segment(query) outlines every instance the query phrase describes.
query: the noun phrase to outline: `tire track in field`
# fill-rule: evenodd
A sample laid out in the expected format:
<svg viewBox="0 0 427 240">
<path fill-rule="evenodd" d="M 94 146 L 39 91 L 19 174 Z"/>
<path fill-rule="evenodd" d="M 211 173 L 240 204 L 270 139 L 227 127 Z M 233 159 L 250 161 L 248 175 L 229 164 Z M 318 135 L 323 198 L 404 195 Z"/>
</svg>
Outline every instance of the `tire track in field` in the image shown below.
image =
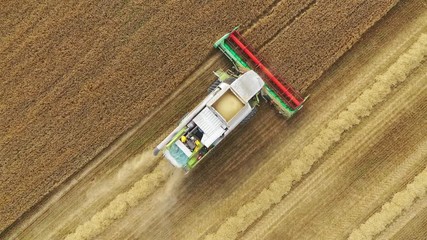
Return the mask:
<svg viewBox="0 0 427 240">
<path fill-rule="evenodd" d="M 237 238 L 238 234 L 244 231 L 274 204 L 276 204 L 281 201 L 282 197 L 288 193 L 294 182 L 298 182 L 303 176 L 310 171 L 312 165 L 323 156 L 325 152 L 331 148 L 334 143 L 338 142 L 344 132 L 359 124 L 362 118 L 369 116 L 374 106 L 385 100 L 387 95 L 391 92 L 393 86 L 405 81 L 410 72 L 416 68 L 423 60 L 427 52 L 427 34 L 422 34 L 416 42 L 388 68 L 386 72 L 376 77 L 376 82 L 364 92 L 333 120 L 319 134 L 311 143 L 303 148 L 302 152 L 298 158 L 292 161 L 290 166 L 277 176 L 275 180 L 254 199 L 244 205 L 238 210 L 236 215 L 228 218 L 219 228 L 216 233 L 207 236 L 206 239 L 233 239 Z"/>
<path fill-rule="evenodd" d="M 254 39 L 251 43 L 256 49 L 267 44 L 273 39 L 281 32 L 282 32 L 298 19 L 316 3 L 316 0 L 308 0 L 300 1 L 280 1 L 273 7 L 269 13 L 259 18 L 253 26 L 247 29 L 244 33 L 249 39 Z M 267 39 L 260 37 L 257 40 L 256 36 L 263 36 L 267 37 Z M 284 23 L 283 25 L 276 23 Z M 295 9 L 298 11 L 291 11 Z"/>
<path fill-rule="evenodd" d="M 255 28 L 259 21 L 264 19 L 271 15 L 277 7 L 282 1 L 283 0 L 275 0 L 266 8 L 265 8 L 263 12 L 256 18 L 252 20 L 247 24 L 248 28 L 249 29 L 245 31 L 247 31 L 253 28 Z"/>
<path fill-rule="evenodd" d="M 273 42 L 277 39 L 279 35 L 285 31 L 290 28 L 291 24 L 299 19 L 303 16 L 303 14 L 310 10 L 317 2 L 316 0 L 313 0 L 309 2 L 301 9 L 290 19 L 288 21 L 284 26 L 278 29 L 276 29 L 272 35 L 264 41 L 263 40 L 262 45 L 265 45 L 271 42 Z M 275 26 L 274 23 L 273 26 Z"/>
<path fill-rule="evenodd" d="M 130 188 L 127 192 L 121 193 L 114 198 L 107 206 L 97 213 L 88 221 L 78 226 L 74 232 L 64 238 L 68 240 L 75 239 L 92 239 L 101 233 L 115 221 L 123 217 L 131 207 L 138 205 L 140 201 L 146 198 L 154 192 L 162 184 L 163 184 L 172 173 L 172 167 L 165 161 L 161 161 L 157 167 L 150 173 L 145 175 Z M 152 155 L 151 158 L 155 158 Z"/>
<path fill-rule="evenodd" d="M 364 239 L 371 239 L 378 234 L 385 230 L 387 226 L 388 226 L 406 210 L 408 210 L 415 202 L 418 199 L 424 198 L 427 190 L 427 166 L 422 172 L 417 175 L 411 183 L 407 185 L 405 189 L 393 195 L 392 199 L 388 202 L 387 202 L 382 206 L 380 211 L 375 213 L 349 235 L 349 240 Z M 419 150 L 407 159 L 419 157 L 426 158 L 427 154 L 427 141 L 424 141 L 419 148 Z"/>
</svg>

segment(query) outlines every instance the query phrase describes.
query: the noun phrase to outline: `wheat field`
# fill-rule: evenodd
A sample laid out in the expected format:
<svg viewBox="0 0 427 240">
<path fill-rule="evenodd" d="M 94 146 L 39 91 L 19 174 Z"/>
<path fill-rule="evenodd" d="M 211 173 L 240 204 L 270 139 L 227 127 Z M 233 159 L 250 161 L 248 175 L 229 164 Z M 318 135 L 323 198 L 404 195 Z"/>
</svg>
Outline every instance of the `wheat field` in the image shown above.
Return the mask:
<svg viewBox="0 0 427 240">
<path fill-rule="evenodd" d="M 143 1 L 37 2 L 29 1 L 1 3 L 0 16 L 0 117 L 0 239 L 427 239 L 427 3 L 422 0 L 341 1 L 287 0 L 240 2 L 228 1 L 203 1 L 189 2 L 169 1 Z M 211 47 L 214 41 L 238 24 L 245 37 L 260 53 L 269 65 L 304 95 L 309 97 L 302 110 L 288 121 L 263 102 L 256 115 L 248 124 L 240 126 L 228 137 L 193 171 L 186 175 L 162 158 L 152 156 L 152 148 L 174 128 L 177 121 L 206 95 L 206 90 L 215 78 L 211 71 L 231 66 L 226 58 Z"/>
</svg>

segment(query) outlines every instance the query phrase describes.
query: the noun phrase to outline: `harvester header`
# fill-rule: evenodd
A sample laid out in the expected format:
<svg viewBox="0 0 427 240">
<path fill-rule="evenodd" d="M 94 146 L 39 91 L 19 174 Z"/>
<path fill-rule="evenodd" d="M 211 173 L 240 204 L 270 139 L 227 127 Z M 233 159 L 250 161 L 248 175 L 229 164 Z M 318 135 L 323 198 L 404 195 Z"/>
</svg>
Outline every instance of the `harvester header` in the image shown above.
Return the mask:
<svg viewBox="0 0 427 240">
<path fill-rule="evenodd" d="M 259 59 L 261 59 L 253 48 L 248 44 L 237 30 L 237 27 L 233 31 L 225 35 L 214 44 L 215 47 L 220 49 L 233 63 L 236 69 L 243 72 L 247 69 L 252 69 L 262 76 L 267 85 L 265 91 L 276 103 L 279 107 L 283 108 L 278 110 L 287 117 L 291 117 L 302 105 L 305 100 L 300 94 L 282 79 L 279 79 L 276 74 Z"/>
<path fill-rule="evenodd" d="M 234 68 L 227 71 L 219 70 L 215 72 L 217 79 L 208 89 L 209 95 L 197 106 L 183 118 L 173 132 L 160 143 L 154 150 L 154 156 L 162 150 L 165 157 L 175 166 L 188 171 L 192 169 L 235 128 L 241 123 L 247 122 L 256 112 L 260 96 L 270 103 L 283 115 L 287 118 L 291 117 L 301 108 L 305 99 L 295 90 L 271 71 L 252 48 L 247 44 L 236 28 L 231 32 L 225 35 L 215 43 L 214 47 L 219 49 L 233 62 Z"/>
</svg>

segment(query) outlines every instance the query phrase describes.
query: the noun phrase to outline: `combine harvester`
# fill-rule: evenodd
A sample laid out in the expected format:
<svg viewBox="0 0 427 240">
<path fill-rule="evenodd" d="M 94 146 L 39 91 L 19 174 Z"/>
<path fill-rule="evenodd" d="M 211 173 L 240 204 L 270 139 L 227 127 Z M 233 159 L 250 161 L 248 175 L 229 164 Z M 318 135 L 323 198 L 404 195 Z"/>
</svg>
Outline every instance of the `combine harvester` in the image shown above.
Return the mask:
<svg viewBox="0 0 427 240">
<path fill-rule="evenodd" d="M 219 48 L 233 63 L 234 69 L 226 71 L 218 70 L 214 73 L 218 78 L 208 89 L 209 95 L 197 106 L 182 119 L 178 127 L 155 148 L 154 155 L 156 155 L 162 150 L 165 157 L 175 166 L 183 169 L 187 172 L 194 168 L 210 151 L 241 123 L 248 121 L 256 112 L 260 96 L 269 102 L 283 115 L 288 119 L 301 109 L 305 99 L 301 97 L 297 91 L 287 84 L 283 84 L 260 60 L 253 50 L 245 42 L 235 27 L 232 32 L 225 35 L 214 44 L 214 48 Z"/>
</svg>

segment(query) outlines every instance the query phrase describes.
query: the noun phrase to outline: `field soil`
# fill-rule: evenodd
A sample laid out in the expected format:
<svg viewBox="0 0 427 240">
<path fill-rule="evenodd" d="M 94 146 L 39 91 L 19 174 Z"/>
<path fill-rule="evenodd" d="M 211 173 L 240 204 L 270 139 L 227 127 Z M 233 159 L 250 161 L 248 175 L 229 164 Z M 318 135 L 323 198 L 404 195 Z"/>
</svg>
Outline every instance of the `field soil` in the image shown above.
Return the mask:
<svg viewBox="0 0 427 240">
<path fill-rule="evenodd" d="M 223 1 L 187 3 L 168 1 L 164 4 L 130 2 L 69 2 L 23 3 L 19 9 L 13 2 L 2 3 L 1 13 L 0 80 L 0 164 L 1 170 L 0 237 L 7 239 L 73 239 L 99 237 L 103 239 L 221 239 L 230 238 L 253 239 L 322 239 L 329 238 L 340 239 L 359 234 L 386 238 L 406 239 L 410 236 L 425 236 L 426 198 L 419 195 L 383 229 L 379 227 L 367 230 L 364 224 L 398 193 L 403 191 L 427 165 L 427 130 L 425 126 L 427 99 L 425 54 L 419 62 L 411 49 L 423 40 L 427 30 L 427 7 L 424 1 L 290 1 L 260 1 L 247 4 Z M 250 123 L 237 129 L 193 172 L 185 176 L 173 169 L 164 159 L 151 157 L 151 150 L 173 127 L 176 122 L 202 99 L 214 77 L 211 71 L 230 66 L 226 59 L 211 47 L 214 41 L 233 27 L 240 22 L 245 36 L 277 72 L 309 98 L 301 112 L 287 121 L 264 103 Z M 338 135 L 330 123 L 345 121 L 349 122 Z M 380 79 L 392 79 L 395 72 L 408 72 L 395 82 Z M 353 109 L 364 113 L 359 118 L 351 120 Z"/>
</svg>

